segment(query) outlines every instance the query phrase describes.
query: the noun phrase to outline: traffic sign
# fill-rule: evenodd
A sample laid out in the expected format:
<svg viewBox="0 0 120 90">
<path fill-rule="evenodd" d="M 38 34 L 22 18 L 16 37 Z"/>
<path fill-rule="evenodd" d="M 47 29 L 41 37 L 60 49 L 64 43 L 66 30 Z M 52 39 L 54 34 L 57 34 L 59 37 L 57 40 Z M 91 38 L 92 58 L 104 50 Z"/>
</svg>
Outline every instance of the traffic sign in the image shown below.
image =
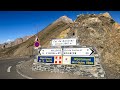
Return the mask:
<svg viewBox="0 0 120 90">
<path fill-rule="evenodd" d="M 40 55 L 45 56 L 49 56 L 62 55 L 62 49 L 60 48 L 51 48 L 47 49 L 41 49 L 40 53 L 39 51 Z"/>
<path fill-rule="evenodd" d="M 37 41 L 34 43 L 34 49 L 37 49 L 41 47 L 40 43 Z"/>
<path fill-rule="evenodd" d="M 54 64 L 62 64 L 62 56 L 54 56 Z"/>
<path fill-rule="evenodd" d="M 63 56 L 63 63 L 61 64 L 71 64 L 71 56 Z"/>
<path fill-rule="evenodd" d="M 37 48 L 41 47 L 40 43 L 38 39 L 38 37 L 35 38 L 34 49 L 39 49 Z"/>
<path fill-rule="evenodd" d="M 72 56 L 80 56 L 78 55 L 83 56 L 88 56 L 92 54 L 93 52 L 94 51 L 89 48 L 63 48 L 63 55 L 65 55 L 69 56 L 67 55 Z"/>
<path fill-rule="evenodd" d="M 51 45 L 52 46 L 72 46 L 77 45 L 76 38 L 70 38 L 68 39 L 53 39 Z"/>
<path fill-rule="evenodd" d="M 71 64 L 75 64 L 88 65 L 94 65 L 94 57 L 71 57 Z"/>
<path fill-rule="evenodd" d="M 54 63 L 54 56 L 38 56 L 38 62 L 45 63 Z"/>
<path fill-rule="evenodd" d="M 34 44 L 35 47 L 39 47 L 40 45 L 40 44 L 37 40 Z"/>
</svg>

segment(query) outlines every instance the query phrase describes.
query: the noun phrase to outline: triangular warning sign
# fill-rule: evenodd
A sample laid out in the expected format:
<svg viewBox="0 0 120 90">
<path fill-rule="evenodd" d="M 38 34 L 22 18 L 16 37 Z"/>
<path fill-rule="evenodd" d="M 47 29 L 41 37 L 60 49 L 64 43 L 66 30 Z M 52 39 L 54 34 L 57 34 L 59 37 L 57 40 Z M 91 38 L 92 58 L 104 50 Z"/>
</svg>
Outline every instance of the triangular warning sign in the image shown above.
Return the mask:
<svg viewBox="0 0 120 90">
<path fill-rule="evenodd" d="M 34 44 L 34 48 L 37 49 L 41 47 L 38 37 L 39 36 L 36 36 Z"/>
<path fill-rule="evenodd" d="M 39 41 L 38 35 L 37 37 L 36 35 L 35 41 Z"/>
</svg>

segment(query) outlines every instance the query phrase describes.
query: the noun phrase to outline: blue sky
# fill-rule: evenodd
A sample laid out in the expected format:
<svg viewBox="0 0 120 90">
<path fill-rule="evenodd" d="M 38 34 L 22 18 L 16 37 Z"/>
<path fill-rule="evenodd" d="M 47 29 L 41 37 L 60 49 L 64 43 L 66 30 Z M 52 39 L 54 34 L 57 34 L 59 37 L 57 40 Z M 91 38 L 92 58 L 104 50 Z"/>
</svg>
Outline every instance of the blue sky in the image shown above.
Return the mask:
<svg viewBox="0 0 120 90">
<path fill-rule="evenodd" d="M 48 25 L 50 24 L 57 19 L 62 16 L 65 15 L 72 19 L 73 20 L 75 20 L 78 14 L 83 14 L 81 13 L 85 14 L 89 13 L 90 14 L 92 13 L 97 14 L 107 12 L 109 12 L 112 17 L 116 22 L 120 23 L 120 11 L 0 11 L 0 43 L 3 43 L 7 41 L 14 40 L 17 38 L 23 37 L 27 35 L 32 35 L 37 33 L 37 31 L 39 31 L 43 29 Z"/>
</svg>

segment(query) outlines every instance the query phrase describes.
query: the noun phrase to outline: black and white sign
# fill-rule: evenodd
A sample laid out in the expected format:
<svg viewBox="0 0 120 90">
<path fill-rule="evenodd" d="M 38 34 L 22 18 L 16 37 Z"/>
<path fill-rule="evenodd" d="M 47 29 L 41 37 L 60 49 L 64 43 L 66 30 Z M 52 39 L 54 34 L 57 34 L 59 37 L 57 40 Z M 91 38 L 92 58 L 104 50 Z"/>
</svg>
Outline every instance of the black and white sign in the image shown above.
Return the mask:
<svg viewBox="0 0 120 90">
<path fill-rule="evenodd" d="M 53 45 L 51 46 L 70 46 L 77 45 L 76 38 L 72 38 L 68 39 L 53 39 L 51 44 Z"/>
</svg>

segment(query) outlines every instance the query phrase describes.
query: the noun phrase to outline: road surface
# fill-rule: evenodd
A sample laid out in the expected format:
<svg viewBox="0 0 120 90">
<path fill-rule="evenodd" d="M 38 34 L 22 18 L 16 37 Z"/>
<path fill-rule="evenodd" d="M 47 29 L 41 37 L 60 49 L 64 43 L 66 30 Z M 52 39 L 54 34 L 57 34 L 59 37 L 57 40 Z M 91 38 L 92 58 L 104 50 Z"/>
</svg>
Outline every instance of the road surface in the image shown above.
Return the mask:
<svg viewBox="0 0 120 90">
<path fill-rule="evenodd" d="M 30 58 L 23 58 L 9 59 L 0 59 L 0 79 L 28 79 L 30 78 L 26 78 L 19 74 L 16 69 L 16 65 L 20 63 L 22 61 L 26 61 L 31 62 L 32 57 Z M 24 73 L 23 75 L 29 76 L 33 78 L 31 79 L 93 79 L 89 77 L 81 77 L 77 75 L 73 75 L 65 74 L 57 73 L 43 72 L 36 72 L 30 71 L 32 70 L 28 67 L 26 67 L 26 65 L 30 66 L 28 65 L 31 64 L 26 62 L 24 67 L 24 64 L 21 70 L 23 74 Z"/>
<path fill-rule="evenodd" d="M 0 79 L 27 79 L 21 76 L 21 75 L 17 73 L 16 69 L 16 65 L 21 61 L 27 61 L 31 59 L 29 58 L 18 58 L 14 59 L 0 59 Z"/>
</svg>

